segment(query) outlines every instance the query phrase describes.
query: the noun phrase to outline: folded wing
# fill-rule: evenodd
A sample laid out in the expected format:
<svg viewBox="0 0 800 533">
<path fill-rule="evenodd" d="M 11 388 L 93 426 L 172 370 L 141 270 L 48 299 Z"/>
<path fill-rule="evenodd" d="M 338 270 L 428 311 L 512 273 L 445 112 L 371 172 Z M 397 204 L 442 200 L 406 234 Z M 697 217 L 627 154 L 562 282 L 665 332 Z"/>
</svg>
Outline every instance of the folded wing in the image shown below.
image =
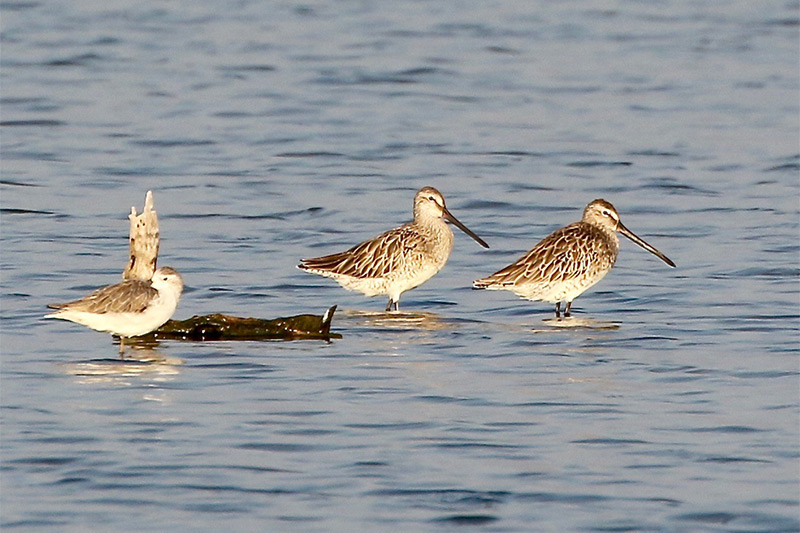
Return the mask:
<svg viewBox="0 0 800 533">
<path fill-rule="evenodd" d="M 104 287 L 99 289 L 82 299 L 63 304 L 52 304 L 47 306 L 53 309 L 78 311 L 101 314 L 108 313 L 142 312 L 158 295 L 158 291 L 152 287 L 149 281 L 137 280 L 127 280 L 118 284 Z"/>
</svg>

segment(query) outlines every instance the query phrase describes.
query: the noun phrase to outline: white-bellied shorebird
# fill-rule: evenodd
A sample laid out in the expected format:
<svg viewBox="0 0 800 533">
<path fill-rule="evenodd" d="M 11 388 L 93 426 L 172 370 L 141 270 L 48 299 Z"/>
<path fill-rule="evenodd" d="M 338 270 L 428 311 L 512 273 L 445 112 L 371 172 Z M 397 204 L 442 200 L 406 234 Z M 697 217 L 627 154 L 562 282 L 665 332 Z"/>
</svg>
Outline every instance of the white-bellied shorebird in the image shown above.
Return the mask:
<svg viewBox="0 0 800 533">
<path fill-rule="evenodd" d="M 485 248 L 489 247 L 483 240 L 465 226 L 448 211 L 442 194 L 433 187 L 424 187 L 415 194 L 413 210 L 415 220 L 355 246 L 344 252 L 311 259 L 302 259 L 298 268 L 316 274 L 331 278 L 347 289 L 360 292 L 368 296 L 389 295 L 386 311 L 399 310 L 399 302 L 401 294 L 422 284 L 439 272 L 449 258 L 453 243 L 453 233 L 445 221 L 451 222 Z"/>
<path fill-rule="evenodd" d="M 128 280 L 98 289 L 82 299 L 63 304 L 54 304 L 47 307 L 58 310 L 44 317 L 68 320 L 99 331 L 109 332 L 120 337 L 120 350 L 124 348 L 124 338 L 140 336 L 153 331 L 169 320 L 175 312 L 184 286 L 180 273 L 169 267 L 162 267 L 155 271 L 151 280 Z"/>
<path fill-rule="evenodd" d="M 603 199 L 595 199 L 585 208 L 582 220 L 557 230 L 544 239 L 518 260 L 490 276 L 474 281 L 473 287 L 478 289 L 509 290 L 526 299 L 556 303 L 555 313 L 557 318 L 561 317 L 560 307 L 562 301 L 566 303 L 564 316 L 569 318 L 572 301 L 589 288 L 598 282 L 610 271 L 618 256 L 619 246 L 618 231 L 638 245 L 657 256 L 670 266 L 676 267 L 671 260 L 625 227 L 613 205 Z"/>
</svg>

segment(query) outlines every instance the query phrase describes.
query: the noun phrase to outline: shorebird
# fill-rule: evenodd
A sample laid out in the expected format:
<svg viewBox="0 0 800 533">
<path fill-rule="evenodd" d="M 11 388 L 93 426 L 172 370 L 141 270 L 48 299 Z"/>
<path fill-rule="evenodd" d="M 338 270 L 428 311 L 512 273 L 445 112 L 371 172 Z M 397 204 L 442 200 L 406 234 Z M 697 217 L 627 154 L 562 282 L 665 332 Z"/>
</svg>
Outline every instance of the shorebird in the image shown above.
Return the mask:
<svg viewBox="0 0 800 533">
<path fill-rule="evenodd" d="M 487 277 L 474 281 L 473 287 L 477 289 L 508 290 L 526 299 L 554 303 L 556 319 L 561 317 L 561 301 L 567 304 L 563 315 L 569 318 L 572 301 L 603 278 L 610 270 L 617 259 L 619 248 L 618 232 L 658 257 L 671 267 L 675 267 L 673 261 L 625 227 L 621 221 L 618 213 L 612 204 L 602 199 L 595 199 L 584 209 L 582 220 L 557 230 L 541 241 L 522 257 L 510 265 Z"/>
<path fill-rule="evenodd" d="M 401 294 L 422 284 L 439 272 L 449 258 L 453 243 L 453 233 L 445 221 L 451 222 L 486 249 L 487 244 L 452 215 L 447 208 L 442 194 L 433 187 L 424 187 L 416 193 L 413 205 L 414 220 L 359 244 L 344 252 L 311 259 L 303 259 L 297 268 L 319 275 L 332 278 L 345 288 L 363 293 L 367 296 L 389 295 L 386 311 L 398 310 Z"/>
<path fill-rule="evenodd" d="M 151 280 L 128 280 L 98 289 L 82 299 L 63 304 L 52 304 L 47 307 L 58 310 L 44 317 L 68 320 L 99 331 L 109 332 L 120 337 L 120 351 L 124 350 L 124 338 L 139 336 L 155 330 L 169 320 L 175 312 L 184 286 L 180 273 L 169 267 L 162 267 L 155 271 Z"/>
</svg>

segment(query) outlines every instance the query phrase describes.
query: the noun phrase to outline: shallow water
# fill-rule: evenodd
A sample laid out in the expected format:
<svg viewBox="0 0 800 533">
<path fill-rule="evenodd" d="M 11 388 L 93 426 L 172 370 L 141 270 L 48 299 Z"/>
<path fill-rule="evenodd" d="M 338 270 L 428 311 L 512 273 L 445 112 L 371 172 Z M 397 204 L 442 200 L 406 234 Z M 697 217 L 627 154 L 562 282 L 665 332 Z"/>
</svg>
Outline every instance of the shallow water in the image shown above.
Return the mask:
<svg viewBox="0 0 800 533">
<path fill-rule="evenodd" d="M 144 4 L 80 2 L 6 2 L 2 9 L 2 219 L 2 340 L 2 459 L 0 528 L 11 530 L 206 530 L 399 531 L 455 529 L 464 526 L 490 531 L 589 530 L 797 531 L 800 496 L 799 421 L 800 215 L 797 2 L 629 2 L 601 11 L 589 2 L 334 3 L 270 4 L 244 2 Z M 75 298 L 119 279 L 127 254 L 127 213 L 152 188 L 163 234 L 159 264 L 178 268 L 188 285 L 175 318 L 214 312 L 269 318 L 338 306 L 335 342 L 163 343 L 131 350 L 132 360 L 120 361 L 111 337 L 69 323 L 42 320 L 46 304 Z M 414 191 L 427 184 L 442 190 L 454 215 L 491 244 L 485 251 L 459 231 L 448 267 L 427 284 L 404 295 L 399 315 L 382 314 L 384 299 L 367 299 L 294 268 L 300 258 L 338 251 L 409 219 Z M 678 263 L 674 270 L 623 238 L 619 262 L 607 278 L 575 302 L 572 328 L 553 321 L 551 305 L 470 289 L 470 281 L 505 266 L 554 229 L 578 219 L 585 204 L 599 196 L 615 203 L 626 225 Z"/>
</svg>

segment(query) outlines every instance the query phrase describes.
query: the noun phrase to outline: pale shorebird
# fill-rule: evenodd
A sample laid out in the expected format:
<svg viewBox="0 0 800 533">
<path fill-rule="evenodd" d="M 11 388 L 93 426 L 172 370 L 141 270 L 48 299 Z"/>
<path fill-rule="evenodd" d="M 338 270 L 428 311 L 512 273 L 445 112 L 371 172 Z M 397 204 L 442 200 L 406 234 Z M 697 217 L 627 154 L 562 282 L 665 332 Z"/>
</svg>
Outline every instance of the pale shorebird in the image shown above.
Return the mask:
<svg viewBox="0 0 800 533">
<path fill-rule="evenodd" d="M 120 351 L 124 349 L 124 338 L 136 337 L 153 331 L 169 320 L 176 310 L 184 286 L 180 273 L 169 267 L 162 267 L 155 271 L 151 280 L 128 280 L 98 289 L 82 299 L 63 304 L 54 304 L 47 307 L 58 310 L 44 317 L 68 320 L 99 331 L 109 332 L 120 337 Z"/>
<path fill-rule="evenodd" d="M 442 194 L 433 187 L 424 187 L 415 194 L 413 210 L 414 220 L 359 244 L 344 252 L 311 259 L 302 259 L 298 268 L 316 274 L 332 278 L 345 288 L 363 293 L 367 296 L 389 295 L 386 311 L 398 310 L 401 294 L 422 284 L 438 273 L 448 260 L 453 246 L 453 233 L 445 221 L 451 222 L 486 249 L 487 244 L 452 215 L 446 207 Z"/>
<path fill-rule="evenodd" d="M 606 200 L 596 199 L 584 209 L 582 220 L 557 230 L 541 241 L 526 254 L 515 262 L 490 276 L 474 281 L 473 287 L 478 289 L 509 290 L 526 299 L 554 303 L 556 318 L 561 317 L 560 306 L 562 301 L 566 303 L 564 316 L 569 318 L 572 301 L 603 278 L 610 270 L 617 259 L 619 247 L 618 231 L 638 245 L 657 256 L 672 268 L 676 266 L 669 258 L 629 230 L 623 225 L 615 208 Z"/>
</svg>

